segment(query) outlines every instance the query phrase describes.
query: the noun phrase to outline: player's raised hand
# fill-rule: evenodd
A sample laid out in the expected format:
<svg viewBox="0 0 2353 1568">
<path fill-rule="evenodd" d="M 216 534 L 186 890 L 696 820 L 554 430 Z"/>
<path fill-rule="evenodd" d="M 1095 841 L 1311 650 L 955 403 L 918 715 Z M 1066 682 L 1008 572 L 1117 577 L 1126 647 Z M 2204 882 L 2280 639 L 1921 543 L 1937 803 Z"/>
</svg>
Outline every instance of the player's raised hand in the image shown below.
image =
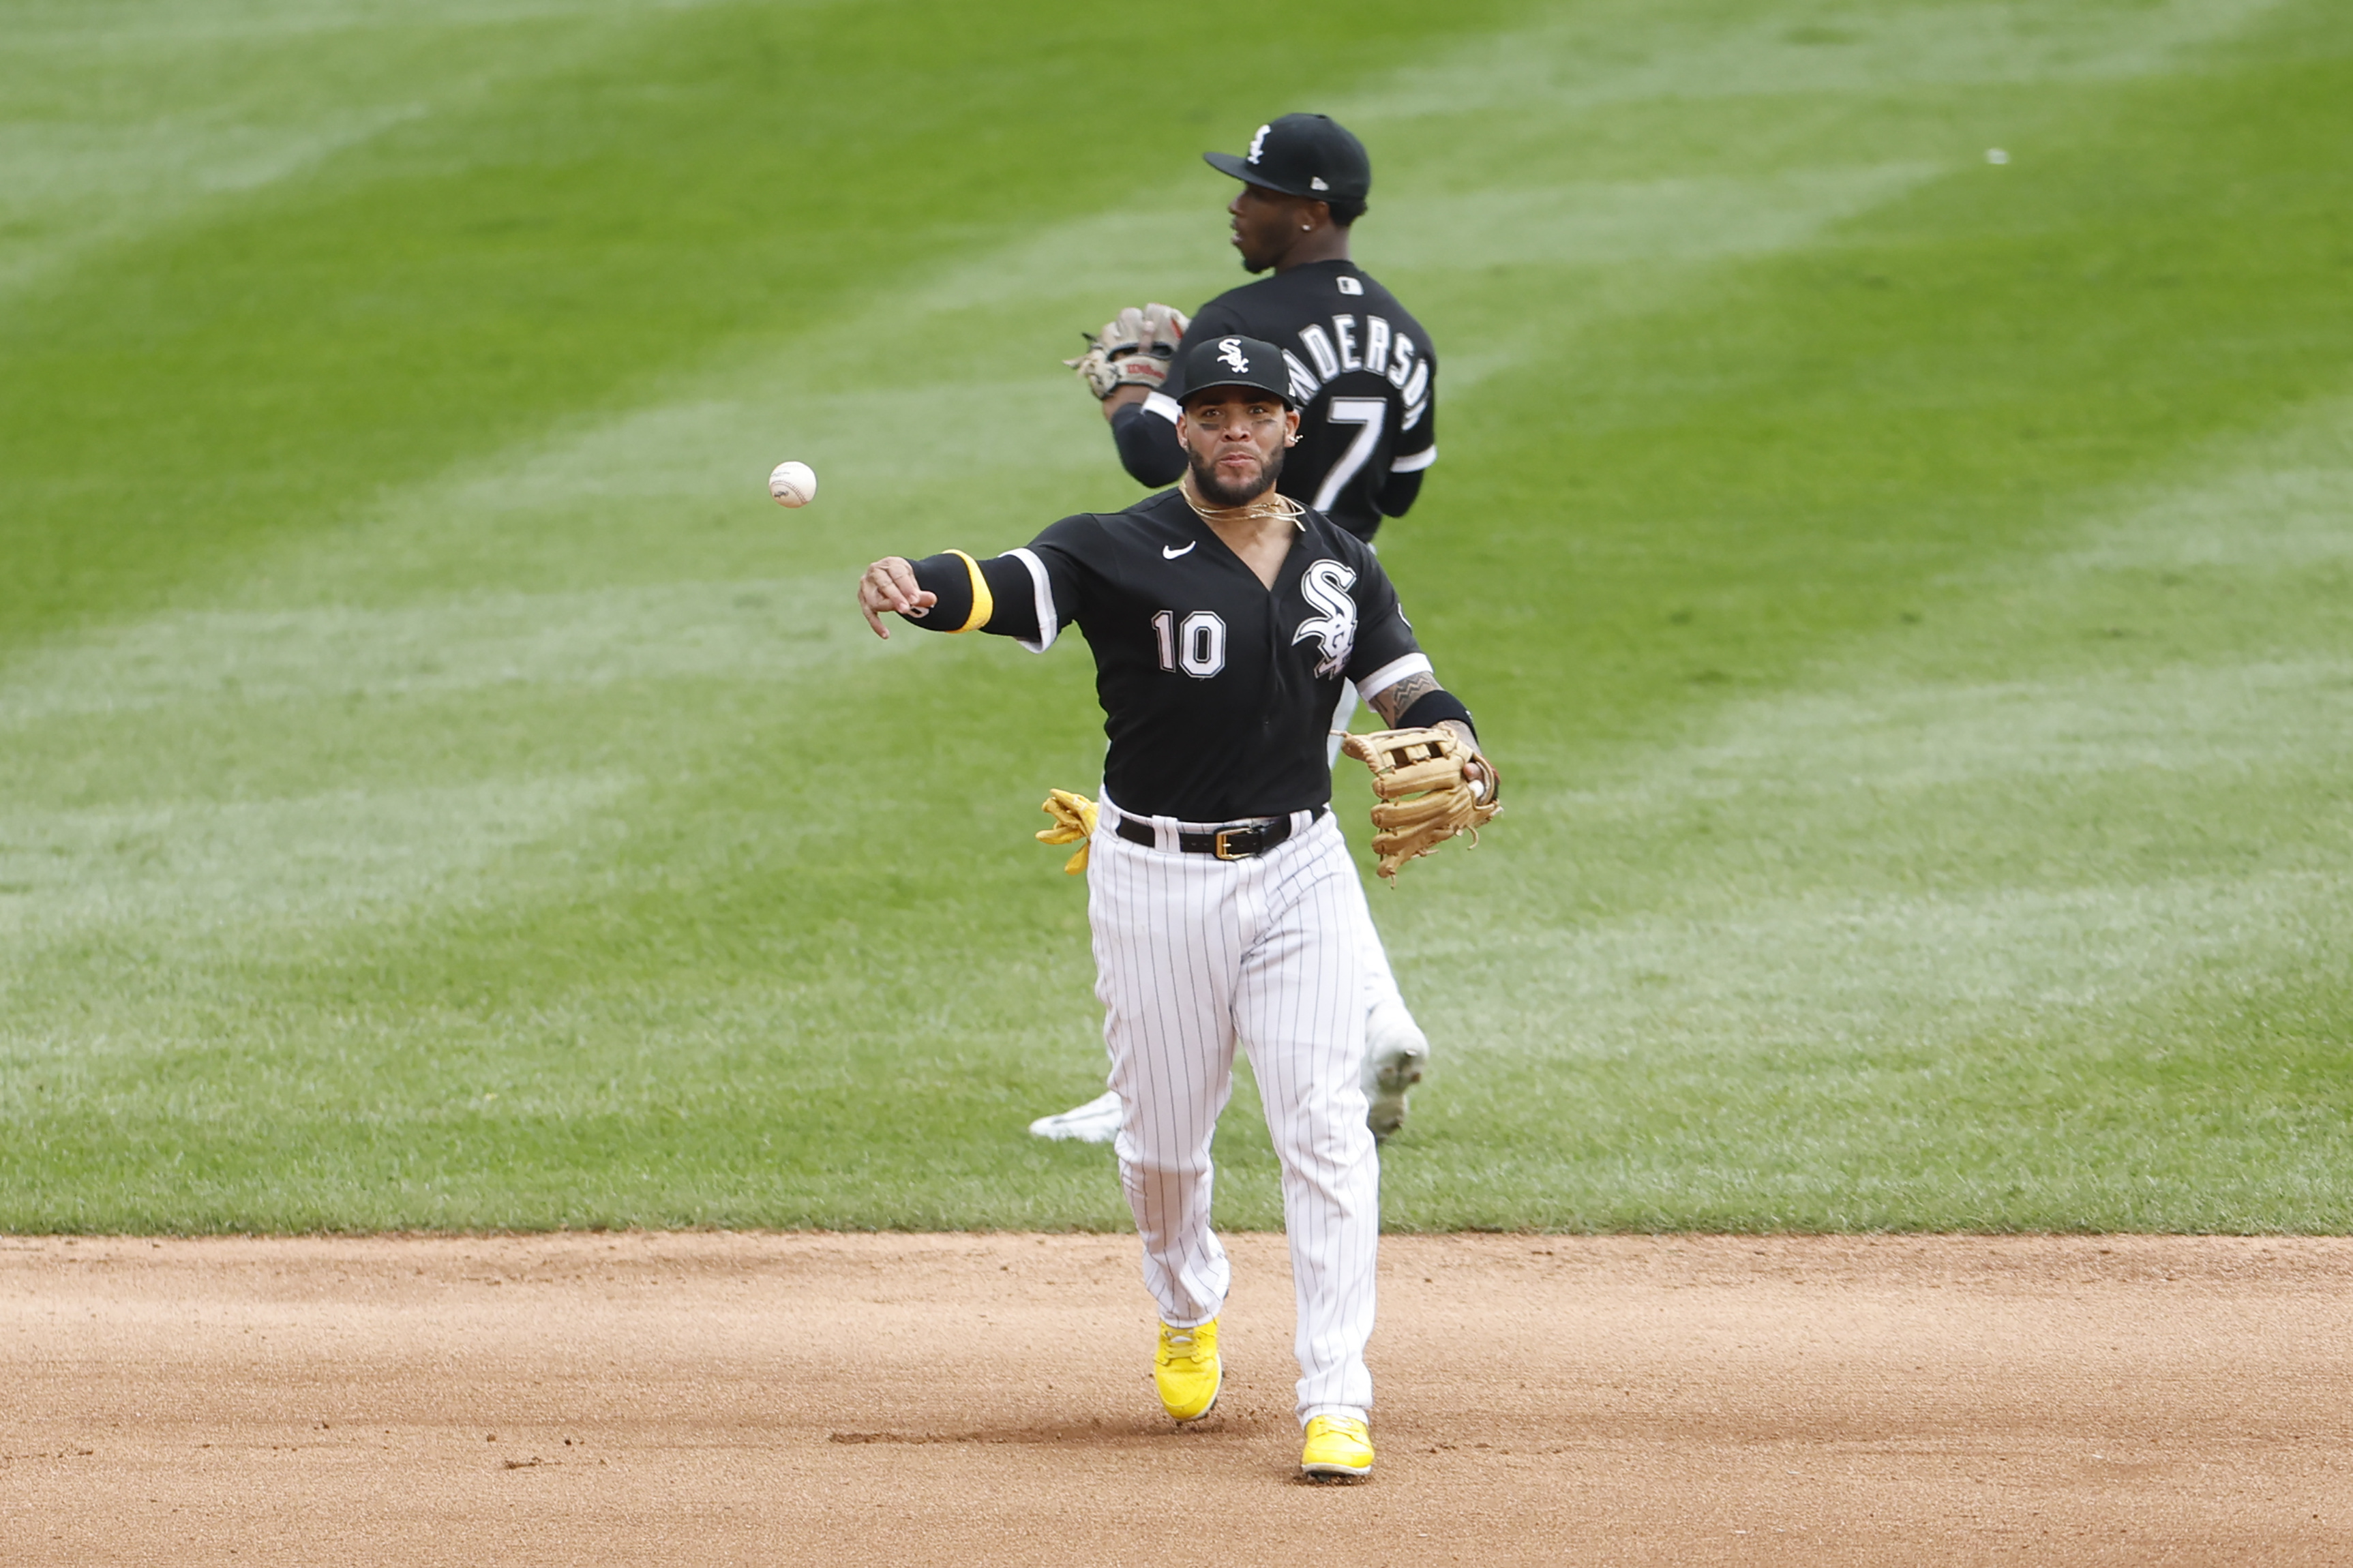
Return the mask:
<svg viewBox="0 0 2353 1568">
<path fill-rule="evenodd" d="M 858 584 L 860 609 L 877 636 L 886 639 L 891 635 L 880 617 L 880 612 L 888 611 L 920 618 L 936 603 L 937 595 L 920 587 L 907 559 L 889 556 L 871 564 Z"/>
<path fill-rule="evenodd" d="M 1147 349 L 1164 361 L 1173 359 L 1176 350 L 1189 327 L 1189 318 L 1180 311 L 1164 304 L 1154 302 L 1146 305 L 1143 310 L 1144 342 Z"/>
<path fill-rule="evenodd" d="M 1177 344 L 1189 322 L 1181 311 L 1155 302 L 1145 307 L 1126 307 L 1088 340 L 1088 350 L 1079 357 L 1062 362 L 1083 379 L 1098 400 L 1109 401 L 1127 387 L 1156 392 L 1164 384 Z"/>
<path fill-rule="evenodd" d="M 1135 353 L 1146 346 L 1148 339 L 1144 309 L 1131 306 L 1122 309 L 1114 319 L 1105 325 L 1097 340 L 1114 360 Z"/>
</svg>

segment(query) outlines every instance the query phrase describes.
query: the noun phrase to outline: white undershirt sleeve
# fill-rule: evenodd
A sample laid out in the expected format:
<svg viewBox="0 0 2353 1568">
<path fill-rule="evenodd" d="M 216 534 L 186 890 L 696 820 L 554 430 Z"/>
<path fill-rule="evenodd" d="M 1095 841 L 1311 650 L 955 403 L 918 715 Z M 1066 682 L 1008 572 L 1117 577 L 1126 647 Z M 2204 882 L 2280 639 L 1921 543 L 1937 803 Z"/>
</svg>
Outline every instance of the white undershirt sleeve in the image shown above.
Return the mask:
<svg viewBox="0 0 2353 1568">
<path fill-rule="evenodd" d="M 1028 548 L 1017 548 L 1006 552 L 1008 556 L 1020 560 L 1029 570 L 1033 583 L 1037 618 L 1039 633 L 1038 640 L 1017 639 L 1018 645 L 1029 651 L 1042 654 L 1057 640 L 1059 627 L 1050 578 L 1044 563 Z"/>
<path fill-rule="evenodd" d="M 1367 705 L 1380 693 L 1412 675 L 1433 673 L 1432 663 L 1425 654 L 1414 652 L 1392 660 L 1356 682 L 1358 691 Z"/>
</svg>

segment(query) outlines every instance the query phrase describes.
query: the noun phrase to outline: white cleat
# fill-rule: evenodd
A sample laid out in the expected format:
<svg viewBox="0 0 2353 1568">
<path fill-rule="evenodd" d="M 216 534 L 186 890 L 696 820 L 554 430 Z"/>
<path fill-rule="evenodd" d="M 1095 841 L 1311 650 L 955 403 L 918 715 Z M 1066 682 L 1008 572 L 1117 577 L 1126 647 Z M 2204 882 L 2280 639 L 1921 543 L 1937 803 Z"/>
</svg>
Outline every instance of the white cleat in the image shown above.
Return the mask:
<svg viewBox="0 0 2353 1568">
<path fill-rule="evenodd" d="M 1401 1128 L 1408 1113 L 1408 1093 L 1423 1077 L 1430 1056 L 1428 1039 L 1407 1010 L 1397 1002 L 1387 1001 L 1375 1005 L 1367 1022 L 1367 1047 L 1362 1081 L 1368 1102 L 1367 1122 L 1377 1142 L 1385 1142 Z"/>
<path fill-rule="evenodd" d="M 1106 1143 L 1113 1141 L 1122 1122 L 1122 1106 L 1115 1091 L 1107 1091 L 1096 1099 L 1068 1110 L 1035 1120 L 1027 1129 L 1031 1135 L 1051 1140 L 1076 1140 L 1092 1143 Z"/>
</svg>

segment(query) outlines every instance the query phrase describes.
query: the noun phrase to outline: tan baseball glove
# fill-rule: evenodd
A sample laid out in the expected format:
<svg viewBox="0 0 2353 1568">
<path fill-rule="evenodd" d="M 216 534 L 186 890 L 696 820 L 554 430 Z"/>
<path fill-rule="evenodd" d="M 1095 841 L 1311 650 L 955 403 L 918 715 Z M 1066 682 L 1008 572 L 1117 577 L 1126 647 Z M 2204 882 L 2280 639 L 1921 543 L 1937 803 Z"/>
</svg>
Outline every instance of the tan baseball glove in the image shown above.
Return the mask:
<svg viewBox="0 0 2353 1568">
<path fill-rule="evenodd" d="M 1099 400 L 1110 397 L 1119 387 L 1134 384 L 1154 392 L 1162 388 L 1178 343 L 1189 324 L 1188 317 L 1166 305 L 1155 303 L 1124 309 L 1097 334 L 1087 334 L 1089 347 L 1080 357 L 1062 362 L 1075 372 Z"/>
<path fill-rule="evenodd" d="M 1369 766 L 1378 801 L 1371 809 L 1378 875 L 1392 880 L 1403 862 L 1428 853 L 1459 833 L 1471 832 L 1475 846 L 1478 829 L 1499 814 L 1499 775 L 1491 760 L 1476 756 L 1484 778 L 1474 781 L 1465 770 L 1477 754 L 1453 731 L 1440 726 L 1347 735 L 1343 749 Z"/>
</svg>

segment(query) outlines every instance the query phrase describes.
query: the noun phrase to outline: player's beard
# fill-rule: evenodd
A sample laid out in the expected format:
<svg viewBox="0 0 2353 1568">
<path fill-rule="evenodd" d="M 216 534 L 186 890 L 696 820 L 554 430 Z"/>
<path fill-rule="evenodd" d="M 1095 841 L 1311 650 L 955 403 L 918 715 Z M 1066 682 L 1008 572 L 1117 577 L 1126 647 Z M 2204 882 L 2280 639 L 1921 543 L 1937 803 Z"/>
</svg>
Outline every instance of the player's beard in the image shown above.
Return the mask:
<svg viewBox="0 0 2353 1568">
<path fill-rule="evenodd" d="M 1246 490 L 1225 482 L 1217 473 L 1214 459 L 1205 461 L 1198 454 L 1188 451 L 1187 458 L 1195 487 L 1201 498 L 1219 509 L 1229 509 L 1246 505 L 1274 489 L 1283 463 L 1284 450 L 1278 447 L 1273 453 L 1264 458 L 1257 483 Z"/>
</svg>

